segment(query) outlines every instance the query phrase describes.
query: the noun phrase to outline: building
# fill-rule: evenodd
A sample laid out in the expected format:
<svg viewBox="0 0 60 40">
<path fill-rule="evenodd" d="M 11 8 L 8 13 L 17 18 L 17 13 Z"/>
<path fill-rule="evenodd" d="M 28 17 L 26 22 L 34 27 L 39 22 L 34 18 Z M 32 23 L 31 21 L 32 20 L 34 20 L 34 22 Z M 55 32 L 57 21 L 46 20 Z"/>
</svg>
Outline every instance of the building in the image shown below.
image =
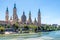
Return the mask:
<svg viewBox="0 0 60 40">
<path fill-rule="evenodd" d="M 41 26 L 41 13 L 39 8 L 38 13 L 38 26 Z"/>
<path fill-rule="evenodd" d="M 16 3 L 15 5 L 14 3 L 13 11 L 13 15 L 10 19 L 9 21 L 9 15 L 8 6 L 6 10 L 5 21 L 0 21 L 0 24 L 4 25 L 5 24 L 13 24 L 17 23 L 22 24 L 32 24 L 36 25 L 40 27 L 41 25 L 41 17 L 40 8 L 38 11 L 38 17 L 36 21 L 36 17 L 35 19 L 32 23 L 32 17 L 31 19 L 32 15 L 31 17 L 31 11 L 29 11 L 29 17 L 27 22 L 27 18 L 24 11 L 23 10 L 23 15 L 21 17 L 21 21 L 19 22 L 18 18 L 19 20 L 17 13 Z"/>
<path fill-rule="evenodd" d="M 34 24 L 34 25 L 38 25 L 37 22 L 36 18 L 35 17 Z"/>
<path fill-rule="evenodd" d="M 6 12 L 5 21 L 8 22 L 9 20 L 9 13 L 8 8 L 7 6 Z"/>
<path fill-rule="evenodd" d="M 28 24 L 32 24 L 31 13 L 31 11 L 29 11 L 29 18 L 27 22 Z"/>
<path fill-rule="evenodd" d="M 57 27 L 59 25 L 57 24 L 52 24 L 53 27 Z"/>
<path fill-rule="evenodd" d="M 21 22 L 22 24 L 26 24 L 26 19 L 25 12 L 23 10 L 23 15 L 21 17 Z"/>
<path fill-rule="evenodd" d="M 18 22 L 18 18 L 17 11 L 16 4 L 14 4 L 13 13 L 13 24 L 17 22 Z"/>
</svg>

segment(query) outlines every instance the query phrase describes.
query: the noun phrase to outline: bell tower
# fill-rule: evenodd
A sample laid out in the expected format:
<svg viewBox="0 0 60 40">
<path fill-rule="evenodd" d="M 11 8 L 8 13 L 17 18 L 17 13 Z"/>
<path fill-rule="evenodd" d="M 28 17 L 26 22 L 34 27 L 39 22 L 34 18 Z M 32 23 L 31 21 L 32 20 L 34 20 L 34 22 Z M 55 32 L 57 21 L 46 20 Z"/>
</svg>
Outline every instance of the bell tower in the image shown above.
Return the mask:
<svg viewBox="0 0 60 40">
<path fill-rule="evenodd" d="M 41 13 L 39 8 L 38 13 L 38 25 L 40 28 L 41 24 Z"/>
<path fill-rule="evenodd" d="M 18 22 L 18 18 L 17 13 L 16 4 L 14 4 L 13 13 L 13 23 L 14 23 Z"/>
<path fill-rule="evenodd" d="M 8 22 L 9 18 L 9 13 L 8 8 L 7 6 L 6 12 L 5 21 Z"/>
</svg>

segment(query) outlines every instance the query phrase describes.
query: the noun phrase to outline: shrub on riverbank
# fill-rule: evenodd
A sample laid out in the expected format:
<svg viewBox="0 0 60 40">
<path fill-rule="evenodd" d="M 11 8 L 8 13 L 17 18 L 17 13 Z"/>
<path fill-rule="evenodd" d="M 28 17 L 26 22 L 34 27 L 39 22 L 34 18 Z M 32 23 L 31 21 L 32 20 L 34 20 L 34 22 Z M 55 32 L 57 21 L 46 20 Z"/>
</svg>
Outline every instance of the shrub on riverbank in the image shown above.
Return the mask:
<svg viewBox="0 0 60 40">
<path fill-rule="evenodd" d="M 20 25 L 17 23 L 16 23 L 12 25 L 13 31 L 14 29 L 16 33 L 17 32 L 20 31 L 22 34 L 22 30 L 23 31 L 27 33 L 32 32 L 38 32 L 49 31 L 53 31 L 60 30 L 60 27 L 54 27 L 50 25 L 46 25 L 38 27 L 38 26 L 32 24 L 28 25 L 24 24 Z M 1 27 L 3 28 L 0 28 L 0 31 L 5 31 L 5 28 L 4 27 L 0 26 Z M 6 25 L 7 28 L 10 28 L 10 25 Z"/>
<path fill-rule="evenodd" d="M 0 33 L 3 34 L 5 30 L 6 29 L 2 26 L 0 26 Z"/>
</svg>

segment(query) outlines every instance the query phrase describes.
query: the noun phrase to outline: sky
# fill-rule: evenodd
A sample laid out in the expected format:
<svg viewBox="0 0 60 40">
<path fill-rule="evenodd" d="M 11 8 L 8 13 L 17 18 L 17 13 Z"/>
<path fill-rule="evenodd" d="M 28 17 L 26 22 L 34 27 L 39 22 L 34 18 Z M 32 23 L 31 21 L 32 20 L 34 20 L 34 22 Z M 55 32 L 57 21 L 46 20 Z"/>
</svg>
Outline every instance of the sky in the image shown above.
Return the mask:
<svg viewBox="0 0 60 40">
<path fill-rule="evenodd" d="M 0 22 L 1 20 L 5 20 L 6 7 L 7 8 L 8 7 L 9 12 L 9 16 L 10 18 L 13 14 L 13 11 L 14 3 L 16 3 L 17 13 L 17 14 L 20 20 L 23 13 L 24 10 L 25 12 L 25 14 L 28 20 L 29 15 L 29 11 L 31 11 L 32 20 L 34 21 L 35 17 L 37 20 L 38 13 L 38 9 L 40 9 L 41 15 L 41 23 L 44 24 L 59 24 L 60 26 L 60 0 L 0 0 Z"/>
</svg>

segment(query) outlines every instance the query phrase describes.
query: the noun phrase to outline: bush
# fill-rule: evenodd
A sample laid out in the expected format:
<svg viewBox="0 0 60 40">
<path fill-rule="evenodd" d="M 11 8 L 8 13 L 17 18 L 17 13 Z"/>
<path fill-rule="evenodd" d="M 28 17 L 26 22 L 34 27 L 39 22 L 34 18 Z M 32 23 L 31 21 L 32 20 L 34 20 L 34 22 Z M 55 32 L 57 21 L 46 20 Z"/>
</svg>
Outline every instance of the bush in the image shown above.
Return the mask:
<svg viewBox="0 0 60 40">
<path fill-rule="evenodd" d="M 0 29 L 0 33 L 4 33 L 5 29 L 5 28 L 1 26 Z"/>
</svg>

